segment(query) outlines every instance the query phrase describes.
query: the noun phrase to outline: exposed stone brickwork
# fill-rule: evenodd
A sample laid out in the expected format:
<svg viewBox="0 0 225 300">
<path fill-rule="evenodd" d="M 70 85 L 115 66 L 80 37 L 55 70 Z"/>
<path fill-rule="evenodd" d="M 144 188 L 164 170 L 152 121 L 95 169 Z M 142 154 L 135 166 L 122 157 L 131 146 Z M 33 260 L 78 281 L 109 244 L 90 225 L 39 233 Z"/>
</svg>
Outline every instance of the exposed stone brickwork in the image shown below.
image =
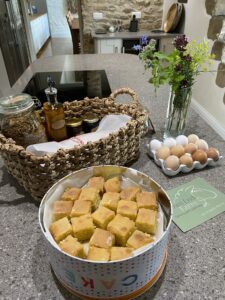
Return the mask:
<svg viewBox="0 0 225 300">
<path fill-rule="evenodd" d="M 217 36 L 221 31 L 225 22 L 225 16 L 213 16 L 210 20 L 208 31 L 207 35 L 209 39 L 216 40 L 217 38 Z"/>
<path fill-rule="evenodd" d="M 218 69 L 216 81 L 216 83 L 219 87 L 224 88 L 225 88 L 225 64 L 221 63 L 220 62 Z"/>
<path fill-rule="evenodd" d="M 225 9 L 224 0 L 206 0 L 206 8 L 207 14 L 217 16 L 221 15 L 225 15 Z"/>
<path fill-rule="evenodd" d="M 225 43 L 223 43 L 219 41 L 215 41 L 212 48 L 211 55 L 212 53 L 215 57 L 215 61 L 216 60 L 220 61 L 222 56 L 223 56 L 223 52 L 225 51 Z"/>
<path fill-rule="evenodd" d="M 225 41 L 222 40 L 218 41 L 218 36 L 224 36 L 225 22 L 225 0 L 207 0 L 205 1 L 206 9 L 207 13 L 212 16 L 209 23 L 208 33 L 207 34 L 208 38 L 213 40 L 214 42 L 211 53 L 215 55 L 215 59 L 219 61 L 223 60 L 222 61 L 219 65 L 216 79 L 216 83 L 218 87 L 224 88 L 225 86 L 225 62 L 224 64 L 225 56 Z M 225 94 L 223 100 L 225 104 Z"/>
<path fill-rule="evenodd" d="M 161 27 L 163 8 L 163 0 L 129 0 L 131 1 L 123 0 L 116 0 L 112 1 L 100 0 L 86 0 L 82 2 L 82 9 L 84 29 L 84 51 L 87 53 L 91 53 L 94 51 L 93 42 L 90 35 L 91 31 L 97 28 L 102 28 L 107 29 L 111 25 L 116 25 L 117 20 L 121 20 L 123 23 L 123 29 L 128 30 L 131 17 L 131 11 L 141 11 L 142 15 L 141 19 L 139 21 L 139 29 L 142 30 L 160 29 Z M 103 13 L 103 19 L 99 21 L 93 20 L 93 12 L 99 12 Z"/>
</svg>

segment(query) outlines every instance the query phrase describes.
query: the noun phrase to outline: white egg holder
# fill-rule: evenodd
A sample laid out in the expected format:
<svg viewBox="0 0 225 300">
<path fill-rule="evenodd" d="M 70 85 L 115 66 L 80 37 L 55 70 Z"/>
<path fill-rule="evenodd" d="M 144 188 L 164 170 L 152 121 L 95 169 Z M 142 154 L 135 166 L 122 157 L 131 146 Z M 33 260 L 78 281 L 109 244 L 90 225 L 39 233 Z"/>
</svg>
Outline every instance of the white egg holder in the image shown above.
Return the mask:
<svg viewBox="0 0 225 300">
<path fill-rule="evenodd" d="M 153 158 L 155 163 L 162 169 L 163 173 L 167 175 L 168 176 L 174 176 L 181 172 L 184 173 L 188 173 L 195 169 L 199 170 L 203 169 L 207 166 L 213 167 L 217 165 L 222 158 L 222 156 L 219 156 L 218 160 L 214 161 L 212 158 L 208 158 L 205 164 L 202 164 L 198 161 L 194 161 L 192 166 L 193 167 L 189 168 L 185 165 L 181 164 L 177 170 L 173 170 L 170 168 L 166 168 L 164 165 L 164 160 L 162 159 L 157 159 L 156 155 L 156 151 L 150 149 L 150 145 L 148 144 L 147 146 L 148 150 L 148 154 Z"/>
</svg>

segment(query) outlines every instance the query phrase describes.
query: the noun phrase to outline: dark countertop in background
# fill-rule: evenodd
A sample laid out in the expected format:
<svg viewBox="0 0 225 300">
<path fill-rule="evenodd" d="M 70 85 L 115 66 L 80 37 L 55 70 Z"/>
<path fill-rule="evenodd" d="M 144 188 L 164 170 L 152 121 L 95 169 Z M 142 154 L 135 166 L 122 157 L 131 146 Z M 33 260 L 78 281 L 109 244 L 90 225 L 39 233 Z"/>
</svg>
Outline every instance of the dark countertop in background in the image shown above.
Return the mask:
<svg viewBox="0 0 225 300">
<path fill-rule="evenodd" d="M 124 31 L 112 33 L 108 32 L 105 34 L 97 34 L 93 32 L 92 33 L 92 38 L 97 39 L 137 39 L 144 35 L 150 38 L 160 39 L 161 38 L 175 38 L 180 33 L 172 33 L 158 32 L 154 32 L 150 30 L 146 30 L 146 31 L 143 30 L 141 31 L 134 32 Z"/>
<path fill-rule="evenodd" d="M 28 300 L 37 299 L 46 300 L 77 299 L 61 287 L 51 272 L 44 243 L 38 221 L 38 206 L 33 200 L 7 171 L 0 160 L 0 205 L 1 211 L 0 226 L 1 230 L 0 257 L 0 299 L 8 300 L 17 299 Z M 167 265 L 159 281 L 147 292 L 137 300 L 225 300 L 225 253 L 224 249 L 225 241 L 225 215 L 221 214 L 187 233 L 182 233 L 173 223 L 169 243 L 169 249 Z M 14 86 L 12 92 L 21 92 L 35 71 L 85 70 L 105 69 L 112 89 L 129 86 L 135 90 L 139 95 L 141 102 L 148 107 L 151 113 L 151 118 L 157 131 L 156 137 L 161 138 L 166 111 L 168 96 L 168 87 L 164 87 L 159 90 L 156 99 L 154 89 L 148 83 L 149 72 L 143 73 L 143 67 L 137 56 L 123 54 L 79 55 L 49 57 L 38 60 L 29 67 Z M 140 158 L 131 166 L 151 176 L 166 189 L 170 189 L 198 177 L 204 178 L 220 191 L 225 193 L 224 179 L 225 175 L 225 163 L 223 159 L 218 167 L 204 170 L 170 178 L 166 177 L 147 155 L 145 145 L 150 137 L 145 137 L 142 142 Z M 196 133 L 202 138 L 206 140 L 213 146 L 218 148 L 223 156 L 225 156 L 224 141 L 190 108 L 187 124 L 187 134 Z"/>
</svg>

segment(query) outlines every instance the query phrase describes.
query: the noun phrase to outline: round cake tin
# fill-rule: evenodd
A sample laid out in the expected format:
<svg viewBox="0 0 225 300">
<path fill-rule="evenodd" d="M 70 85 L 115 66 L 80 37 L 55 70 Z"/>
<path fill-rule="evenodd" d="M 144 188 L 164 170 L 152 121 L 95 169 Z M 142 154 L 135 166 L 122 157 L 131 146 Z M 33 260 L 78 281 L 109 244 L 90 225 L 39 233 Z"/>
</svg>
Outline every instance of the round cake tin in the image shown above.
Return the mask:
<svg viewBox="0 0 225 300">
<path fill-rule="evenodd" d="M 167 258 L 167 244 L 172 218 L 172 210 L 171 203 L 168 196 L 161 186 L 151 178 L 144 174 L 131 168 L 116 166 L 98 166 L 91 167 L 74 172 L 61 179 L 50 188 L 43 198 L 39 210 L 39 223 L 47 245 L 46 249 L 52 269 L 60 283 L 73 294 L 85 300 L 92 299 L 132 299 L 143 293 L 153 285 L 159 278 L 164 268 Z M 99 262 L 91 261 L 71 256 L 65 253 L 61 250 L 53 239 L 48 229 L 51 222 L 51 208 L 54 201 L 58 200 L 65 187 L 72 186 L 82 187 L 87 183 L 90 177 L 95 176 L 102 176 L 106 179 L 116 175 L 121 176 L 122 180 L 130 183 L 138 185 L 144 190 L 155 191 L 158 195 L 158 201 L 163 217 L 161 235 L 157 240 L 135 251 L 134 256 L 122 260 L 106 262 Z"/>
</svg>

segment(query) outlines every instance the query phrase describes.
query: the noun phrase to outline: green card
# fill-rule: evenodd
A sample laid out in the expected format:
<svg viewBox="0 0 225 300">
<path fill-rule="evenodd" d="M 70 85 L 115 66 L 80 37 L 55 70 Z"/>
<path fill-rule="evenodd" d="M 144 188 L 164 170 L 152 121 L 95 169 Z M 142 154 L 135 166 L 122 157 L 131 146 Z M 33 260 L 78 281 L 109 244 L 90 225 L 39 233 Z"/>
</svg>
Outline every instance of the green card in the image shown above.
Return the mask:
<svg viewBox="0 0 225 300">
<path fill-rule="evenodd" d="M 225 195 L 216 189 L 204 180 L 200 178 L 193 180 L 190 182 L 168 191 L 173 207 L 173 220 L 178 227 L 184 232 L 186 232 L 191 229 L 197 226 L 221 213 L 225 211 Z"/>
</svg>

